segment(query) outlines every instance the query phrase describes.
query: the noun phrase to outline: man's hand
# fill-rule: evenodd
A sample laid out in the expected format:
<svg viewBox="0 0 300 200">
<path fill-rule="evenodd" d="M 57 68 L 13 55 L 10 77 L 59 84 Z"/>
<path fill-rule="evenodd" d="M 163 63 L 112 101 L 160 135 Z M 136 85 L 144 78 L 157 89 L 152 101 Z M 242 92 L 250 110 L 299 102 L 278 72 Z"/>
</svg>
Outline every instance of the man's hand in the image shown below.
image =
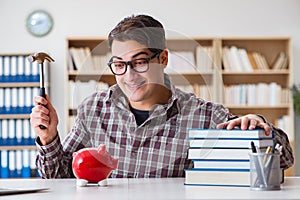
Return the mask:
<svg viewBox="0 0 300 200">
<path fill-rule="evenodd" d="M 263 128 L 265 131 L 266 135 L 268 135 L 271 133 L 271 129 L 269 125 L 266 123 L 265 123 L 263 119 L 257 115 L 253 114 L 249 114 L 244 116 L 231 120 L 217 125 L 217 128 L 220 129 L 226 128 L 226 129 L 230 130 L 237 126 L 238 126 L 243 130 L 248 130 L 246 129 L 252 130 L 258 127 Z"/>
<path fill-rule="evenodd" d="M 34 97 L 34 103 L 35 107 L 32 109 L 32 113 L 30 115 L 30 122 L 35 132 L 39 137 L 41 144 L 44 145 L 48 144 L 52 141 L 53 141 L 57 134 L 58 117 L 56 111 L 52 105 L 50 101 L 49 97 L 46 93 L 46 99 L 42 97 L 38 96 Z M 38 125 L 42 125 L 46 127 L 46 129 L 41 129 Z"/>
</svg>

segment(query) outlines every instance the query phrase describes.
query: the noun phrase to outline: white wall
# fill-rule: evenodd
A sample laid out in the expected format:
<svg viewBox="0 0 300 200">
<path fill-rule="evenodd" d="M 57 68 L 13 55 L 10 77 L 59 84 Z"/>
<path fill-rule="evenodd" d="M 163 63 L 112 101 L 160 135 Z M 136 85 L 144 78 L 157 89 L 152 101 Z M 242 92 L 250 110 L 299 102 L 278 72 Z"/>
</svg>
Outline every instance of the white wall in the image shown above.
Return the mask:
<svg viewBox="0 0 300 200">
<path fill-rule="evenodd" d="M 175 31 L 188 36 L 292 36 L 294 64 L 294 78 L 296 83 L 300 83 L 300 79 L 298 75 L 300 71 L 300 0 L 294 0 L 186 0 L 182 1 L 166 0 L 153 0 L 147 1 L 127 0 L 23 0 L 0 0 L 0 53 L 24 53 L 40 51 L 48 52 L 56 61 L 51 66 L 51 99 L 57 110 L 61 122 L 59 125 L 59 133 L 65 133 L 63 125 L 66 118 L 64 111 L 65 93 L 64 87 L 66 76 L 66 36 L 107 36 L 108 32 L 124 17 L 136 13 L 143 13 L 150 14 L 161 21 L 167 30 Z M 35 38 L 28 33 L 25 28 L 25 20 L 28 14 L 36 9 L 45 9 L 54 17 L 54 28 L 48 36 L 41 38 Z"/>
</svg>

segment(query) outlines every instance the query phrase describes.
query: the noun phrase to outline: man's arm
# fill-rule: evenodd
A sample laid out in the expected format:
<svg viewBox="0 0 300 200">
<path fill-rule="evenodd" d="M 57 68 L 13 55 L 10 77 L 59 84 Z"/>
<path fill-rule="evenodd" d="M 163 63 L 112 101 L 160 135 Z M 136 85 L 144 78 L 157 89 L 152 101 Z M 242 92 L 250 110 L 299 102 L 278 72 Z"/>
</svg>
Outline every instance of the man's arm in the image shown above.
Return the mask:
<svg viewBox="0 0 300 200">
<path fill-rule="evenodd" d="M 293 152 L 289 142 L 288 137 L 286 133 L 280 129 L 274 126 L 266 120 L 263 116 L 253 114 L 249 114 L 241 117 L 230 118 L 227 122 L 221 123 L 217 125 L 217 128 L 221 128 L 232 129 L 237 126 L 238 126 L 243 130 L 245 130 L 250 129 L 250 130 L 254 129 L 258 127 L 264 129 L 266 133 L 266 135 L 273 134 L 279 144 L 282 145 L 282 151 L 280 167 L 284 169 L 286 169 L 290 167 L 294 164 L 294 161 Z"/>
<path fill-rule="evenodd" d="M 275 137 L 278 144 L 279 143 L 282 147 L 282 154 L 280 157 L 280 167 L 284 169 L 286 169 L 290 167 L 294 164 L 294 160 L 292 148 L 291 148 L 287 134 L 282 130 L 273 126 L 274 125 L 269 124 L 274 135 L 274 139 Z"/>
<path fill-rule="evenodd" d="M 34 102 L 35 106 L 32 110 L 30 117 L 30 121 L 33 128 L 35 132 L 38 136 L 36 140 L 37 151 L 36 166 L 40 173 L 43 178 L 56 178 L 71 177 L 72 173 L 68 167 L 72 159 L 71 155 L 63 150 L 57 130 L 58 121 L 58 117 L 55 109 L 51 103 L 48 94 L 45 98 L 38 96 L 34 98 Z M 41 129 L 39 125 L 43 125 L 47 129 Z"/>
<path fill-rule="evenodd" d="M 38 138 L 37 137 L 36 144 L 38 152 L 36 160 L 36 165 L 39 172 L 42 178 L 70 178 L 74 177 L 73 172 L 72 174 L 72 169 L 70 168 L 72 160 L 72 156 L 71 153 L 66 153 L 63 149 L 60 140 L 59 136 L 57 134 L 57 137 L 49 144 L 42 146 Z"/>
<path fill-rule="evenodd" d="M 43 178 L 69 178 L 74 177 L 72 170 L 72 156 L 73 152 L 85 147 L 90 146 L 89 134 L 88 134 L 84 124 L 85 120 L 84 103 L 78 108 L 78 114 L 75 123 L 75 125 L 71 131 L 66 137 L 62 145 L 57 131 L 57 127 L 58 119 L 55 110 L 47 95 L 47 100 L 40 97 L 35 98 L 35 103 L 36 105 L 32 112 L 31 117 L 31 123 L 34 128 L 38 136 L 36 142 L 36 144 L 38 151 L 36 162 L 37 167 L 40 173 Z M 39 124 L 44 125 L 48 129 L 40 129 Z M 47 107 L 42 106 L 38 105 L 43 103 L 46 104 L 47 102 Z M 38 116 L 43 116 L 42 119 Z"/>
</svg>

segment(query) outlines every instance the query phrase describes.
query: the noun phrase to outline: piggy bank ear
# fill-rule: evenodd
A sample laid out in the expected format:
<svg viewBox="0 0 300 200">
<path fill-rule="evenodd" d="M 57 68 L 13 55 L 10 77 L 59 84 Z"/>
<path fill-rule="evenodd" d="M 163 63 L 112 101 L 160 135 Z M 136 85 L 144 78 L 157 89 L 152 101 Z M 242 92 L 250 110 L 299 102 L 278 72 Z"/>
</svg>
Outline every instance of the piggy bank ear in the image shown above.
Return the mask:
<svg viewBox="0 0 300 200">
<path fill-rule="evenodd" d="M 100 144 L 98 148 L 98 153 L 100 154 L 104 154 L 106 151 L 106 146 L 104 144 Z"/>
<path fill-rule="evenodd" d="M 72 157 L 75 157 L 78 153 L 79 152 L 73 152 Z"/>
</svg>

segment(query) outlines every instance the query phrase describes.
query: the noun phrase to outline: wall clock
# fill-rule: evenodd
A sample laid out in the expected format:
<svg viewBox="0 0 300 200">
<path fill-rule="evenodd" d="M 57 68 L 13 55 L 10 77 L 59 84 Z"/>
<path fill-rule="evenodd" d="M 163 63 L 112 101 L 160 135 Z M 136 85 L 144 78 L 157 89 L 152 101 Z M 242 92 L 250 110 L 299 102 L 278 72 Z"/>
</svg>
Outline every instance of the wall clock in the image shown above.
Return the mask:
<svg viewBox="0 0 300 200">
<path fill-rule="evenodd" d="M 43 10 L 36 10 L 29 14 L 26 20 L 26 27 L 29 32 L 30 33 L 35 36 L 40 37 L 47 35 L 52 29 L 53 27 L 53 20 L 50 14 L 47 12 Z"/>
</svg>

